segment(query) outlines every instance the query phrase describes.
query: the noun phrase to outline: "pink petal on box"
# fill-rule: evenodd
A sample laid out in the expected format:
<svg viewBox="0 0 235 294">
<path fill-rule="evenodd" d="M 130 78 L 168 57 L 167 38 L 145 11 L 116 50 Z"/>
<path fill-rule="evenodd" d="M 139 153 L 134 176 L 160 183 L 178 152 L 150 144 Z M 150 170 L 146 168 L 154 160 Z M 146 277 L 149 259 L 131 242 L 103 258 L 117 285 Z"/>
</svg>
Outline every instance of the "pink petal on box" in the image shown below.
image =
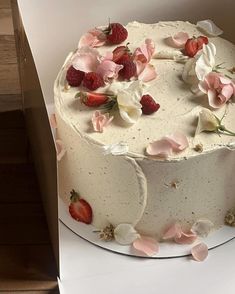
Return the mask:
<svg viewBox="0 0 235 294">
<path fill-rule="evenodd" d="M 96 28 L 89 31 L 81 37 L 79 41 L 78 48 L 86 46 L 95 47 L 99 47 L 104 45 L 106 41 L 106 35 L 101 31 L 103 30 L 97 29 Z"/>
<path fill-rule="evenodd" d="M 167 43 L 171 46 L 177 48 L 182 48 L 184 47 L 186 42 L 189 38 L 189 37 L 188 33 L 182 32 L 178 32 L 178 33 L 173 36 L 172 36 L 168 38 L 167 39 Z"/>
<path fill-rule="evenodd" d="M 203 261 L 207 258 L 208 254 L 208 249 L 207 245 L 203 243 L 200 243 L 196 245 L 191 249 L 191 253 L 194 259 L 194 260 L 199 261 Z"/>
<path fill-rule="evenodd" d="M 164 240 L 172 239 L 176 237 L 176 235 L 179 239 L 181 236 L 182 232 L 180 224 L 176 223 L 175 223 L 167 229 L 162 238 Z"/>
<path fill-rule="evenodd" d="M 157 241 L 153 238 L 145 236 L 141 236 L 141 237 L 136 239 L 132 244 L 135 249 L 147 255 L 148 256 L 152 256 L 158 253 L 159 251 L 159 245 Z"/>
<path fill-rule="evenodd" d="M 173 151 L 181 151 L 187 148 L 189 145 L 187 137 L 183 134 L 179 132 L 175 132 L 174 134 L 164 137 L 167 139 L 171 142 Z"/>
<path fill-rule="evenodd" d="M 55 113 L 54 113 L 50 115 L 50 119 L 49 119 L 51 127 L 54 129 L 58 128 L 57 127 L 57 123 Z"/>
<path fill-rule="evenodd" d="M 154 156 L 167 157 L 172 154 L 172 145 L 169 141 L 165 139 L 161 139 L 153 142 L 148 145 L 146 149 L 147 154 Z"/>
<path fill-rule="evenodd" d="M 64 144 L 62 140 L 58 139 L 54 142 L 56 143 L 57 159 L 59 162 L 62 159 L 66 152 L 66 149 Z"/>
<path fill-rule="evenodd" d="M 105 81 L 111 78 L 116 78 L 118 77 L 118 73 L 123 67 L 123 65 L 116 64 L 116 63 L 110 60 L 106 59 L 105 58 L 98 66 L 96 72 L 102 76 L 102 77 Z"/>
<path fill-rule="evenodd" d="M 157 76 L 157 74 L 154 66 L 150 64 L 147 64 L 144 68 L 142 72 L 139 74 L 138 79 L 144 82 L 147 82 L 152 80 L 156 78 Z"/>
<path fill-rule="evenodd" d="M 186 233 L 182 232 L 180 237 L 176 236 L 175 235 L 174 241 L 179 244 L 191 244 L 197 239 L 197 235 L 195 233 L 189 232 L 191 233 Z"/>
<path fill-rule="evenodd" d="M 230 80 L 230 84 L 227 84 L 222 88 L 221 93 L 226 99 L 227 100 L 229 100 L 232 96 L 234 91 L 233 87 L 231 83 L 231 82 Z"/>
</svg>

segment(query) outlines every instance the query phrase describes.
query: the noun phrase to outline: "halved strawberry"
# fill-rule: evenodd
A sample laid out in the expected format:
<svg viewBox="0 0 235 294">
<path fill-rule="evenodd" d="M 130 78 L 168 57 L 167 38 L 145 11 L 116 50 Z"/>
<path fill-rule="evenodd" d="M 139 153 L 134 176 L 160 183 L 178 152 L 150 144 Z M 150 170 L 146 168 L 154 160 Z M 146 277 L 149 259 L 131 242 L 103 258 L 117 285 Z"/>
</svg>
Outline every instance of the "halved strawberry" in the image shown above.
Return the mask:
<svg viewBox="0 0 235 294">
<path fill-rule="evenodd" d="M 102 105 L 107 103 L 109 99 L 109 96 L 105 94 L 101 93 L 87 92 L 81 92 L 75 97 L 80 97 L 82 103 L 86 105 L 86 106 L 93 107 L 98 107 Z"/>
<path fill-rule="evenodd" d="M 85 200 L 79 197 L 78 193 L 73 190 L 69 193 L 71 193 L 71 197 L 70 198 L 71 202 L 69 206 L 69 212 L 73 219 L 84 223 L 89 224 L 92 222 L 92 209 L 88 202 Z"/>
<path fill-rule="evenodd" d="M 113 61 L 118 64 L 119 64 L 121 60 L 122 62 L 128 60 L 132 59 L 131 58 L 131 53 L 129 47 L 128 49 L 128 44 L 125 46 L 119 46 L 114 49 L 112 53 L 113 53 Z"/>
<path fill-rule="evenodd" d="M 202 49 L 203 45 L 204 44 L 208 44 L 208 38 L 204 36 L 198 36 L 200 37 L 195 37 L 188 39 L 186 43 L 185 44 L 185 50 L 184 48 L 185 55 L 189 56 L 190 57 L 194 57 L 198 51 Z"/>
</svg>

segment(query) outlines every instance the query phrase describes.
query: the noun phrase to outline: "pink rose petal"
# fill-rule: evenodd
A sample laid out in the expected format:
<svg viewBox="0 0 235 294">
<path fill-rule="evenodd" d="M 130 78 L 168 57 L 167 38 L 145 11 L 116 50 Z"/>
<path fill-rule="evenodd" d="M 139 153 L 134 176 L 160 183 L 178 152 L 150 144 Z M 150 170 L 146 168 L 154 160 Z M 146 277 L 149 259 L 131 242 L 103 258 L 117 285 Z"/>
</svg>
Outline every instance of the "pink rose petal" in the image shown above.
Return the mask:
<svg viewBox="0 0 235 294">
<path fill-rule="evenodd" d="M 191 244 L 197 239 L 197 235 L 194 233 L 193 232 L 185 233 L 182 231 L 180 237 L 176 236 L 175 235 L 174 241 L 179 244 Z"/>
<path fill-rule="evenodd" d="M 59 162 L 62 159 L 66 152 L 66 149 L 64 144 L 62 140 L 58 139 L 54 142 L 56 143 L 57 159 Z"/>
<path fill-rule="evenodd" d="M 194 259 L 194 260 L 199 261 L 203 261 L 207 258 L 208 254 L 208 249 L 207 245 L 203 243 L 200 243 L 196 245 L 191 249 L 191 253 Z"/>
<path fill-rule="evenodd" d="M 182 232 L 180 224 L 176 223 L 174 223 L 174 224 L 170 226 L 164 234 L 162 238 L 164 240 L 172 239 L 176 237 L 180 238 L 182 233 Z"/>
<path fill-rule="evenodd" d="M 100 57 L 99 53 L 96 49 L 89 47 L 83 47 L 79 49 L 78 49 L 76 53 L 74 55 L 72 59 L 72 64 L 75 69 L 85 72 L 92 72 L 96 71 L 98 64 L 99 66 L 100 60 L 99 62 Z"/>
<path fill-rule="evenodd" d="M 154 66 L 150 64 L 147 64 L 139 75 L 138 78 L 140 80 L 144 82 L 148 82 L 156 78 L 157 76 L 157 74 Z"/>
<path fill-rule="evenodd" d="M 97 110 L 97 111 L 94 112 L 92 116 L 92 124 L 95 131 L 98 132 L 102 133 L 104 130 L 104 128 L 108 126 L 113 119 L 113 116 L 109 117 L 109 113 L 102 114 L 101 112 Z"/>
<path fill-rule="evenodd" d="M 167 38 L 167 43 L 171 46 L 177 48 L 184 48 L 186 42 L 189 38 L 189 37 L 188 33 L 183 32 L 179 32 L 173 36 Z"/>
<path fill-rule="evenodd" d="M 89 31 L 81 37 L 79 41 L 78 48 L 80 48 L 86 46 L 95 47 L 99 47 L 104 45 L 106 41 L 106 36 L 102 31 L 102 30 L 96 28 Z"/>
<path fill-rule="evenodd" d="M 114 79 L 118 77 L 118 73 L 123 67 L 123 65 L 116 64 L 116 63 L 110 60 L 106 59 L 104 59 L 98 66 L 96 70 L 97 73 L 101 75 L 104 80 L 106 81 L 111 78 L 115 78 Z"/>
<path fill-rule="evenodd" d="M 185 135 L 179 132 L 176 132 L 173 134 L 165 137 L 171 142 L 173 151 L 177 151 L 175 152 L 181 151 L 187 148 L 189 145 L 187 138 Z"/>
<path fill-rule="evenodd" d="M 172 154 L 172 145 L 169 141 L 165 139 L 160 139 L 162 140 L 158 140 L 151 143 L 147 146 L 146 151 L 148 155 L 164 157 L 167 157 Z"/>
<path fill-rule="evenodd" d="M 133 247 L 137 250 L 147 255 L 147 256 L 151 256 L 156 255 L 159 251 L 159 246 L 158 242 L 154 239 L 146 236 L 141 236 L 141 237 L 136 239 L 133 243 Z"/>
<path fill-rule="evenodd" d="M 153 40 L 151 39 L 146 39 L 144 44 L 143 44 L 135 50 L 133 55 L 134 59 L 134 60 L 138 61 L 137 60 L 143 63 L 148 63 L 150 61 L 153 54 L 155 50 L 155 46 Z"/>
<path fill-rule="evenodd" d="M 50 119 L 49 119 L 51 127 L 54 129 L 58 128 L 57 127 L 57 123 L 55 113 L 54 113 L 50 115 Z"/>
<path fill-rule="evenodd" d="M 164 157 L 171 155 L 173 151 L 178 152 L 182 151 L 188 147 L 189 145 L 187 138 L 184 134 L 177 132 L 173 134 L 162 138 L 162 139 L 150 143 L 146 149 L 146 152 L 150 155 L 156 155 Z"/>
</svg>

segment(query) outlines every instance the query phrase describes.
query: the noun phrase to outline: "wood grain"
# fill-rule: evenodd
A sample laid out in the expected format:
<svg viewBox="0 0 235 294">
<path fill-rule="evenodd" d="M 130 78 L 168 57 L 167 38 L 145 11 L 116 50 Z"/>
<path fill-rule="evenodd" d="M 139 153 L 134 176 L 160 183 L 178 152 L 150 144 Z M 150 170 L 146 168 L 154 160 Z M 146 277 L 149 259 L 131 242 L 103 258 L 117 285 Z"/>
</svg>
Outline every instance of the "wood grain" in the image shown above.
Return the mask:
<svg viewBox="0 0 235 294">
<path fill-rule="evenodd" d="M 0 94 L 19 94 L 21 93 L 19 81 L 18 66 L 17 64 L 0 64 Z"/>
<path fill-rule="evenodd" d="M 0 3 L 0 9 L 5 8 L 6 8 L 10 9 L 11 7 L 11 5 L 10 0 L 1 0 Z"/>
<path fill-rule="evenodd" d="M 14 31 L 13 27 L 12 18 L 11 9 L 7 8 L 1 8 L 0 11 L 0 35 L 14 35 Z"/>
<path fill-rule="evenodd" d="M 7 246 L 0 245 L 0 258 L 1 262 L 0 267 L 0 291 L 41 290 L 47 290 L 56 288 L 57 284 L 56 277 L 56 272 L 54 260 L 52 251 L 50 245 L 21 245 L 23 246 L 15 245 L 5 245 Z"/>
<path fill-rule="evenodd" d="M 15 39 L 13 35 L 0 35 L 0 64 L 17 64 L 16 50 L 15 45 Z"/>
</svg>

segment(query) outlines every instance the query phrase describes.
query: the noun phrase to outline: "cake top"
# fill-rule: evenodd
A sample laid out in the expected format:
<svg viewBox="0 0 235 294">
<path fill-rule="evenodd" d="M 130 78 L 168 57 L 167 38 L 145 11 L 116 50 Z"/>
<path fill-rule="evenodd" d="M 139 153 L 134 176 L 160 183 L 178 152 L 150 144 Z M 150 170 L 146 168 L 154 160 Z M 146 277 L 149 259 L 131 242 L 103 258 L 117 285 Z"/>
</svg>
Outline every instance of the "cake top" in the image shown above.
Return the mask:
<svg viewBox="0 0 235 294">
<path fill-rule="evenodd" d="M 162 157 L 176 160 L 196 155 L 200 152 L 210 152 L 222 147 L 235 148 L 235 138 L 228 133 L 220 135 L 214 131 L 218 130 L 220 122 L 227 129 L 235 132 L 235 107 L 233 103 L 235 88 L 234 84 L 235 46 L 224 38 L 207 36 L 208 40 L 193 57 L 185 56 L 185 50 L 189 49 L 188 55 L 194 50 L 194 44 L 190 43 L 188 48 L 185 47 L 185 34 L 188 38 L 206 36 L 200 28 L 188 22 L 176 21 L 151 24 L 132 22 L 125 27 L 128 33 L 127 39 L 120 45 L 103 44 L 97 48 L 81 46 L 84 41 L 84 36 L 80 41 L 80 47 L 76 52 L 69 55 L 55 83 L 55 101 L 57 108 L 63 118 L 85 138 L 100 145 L 111 145 L 120 143 L 129 154 L 138 157 L 149 157 L 155 159 Z M 149 58 L 147 62 L 148 71 L 130 78 L 125 78 L 132 70 L 122 73 L 123 66 L 117 63 L 112 78 L 107 75 L 103 85 L 94 91 L 87 91 L 85 81 L 80 87 L 68 87 L 66 80 L 67 71 L 71 64 L 75 67 L 85 66 L 77 56 L 83 52 L 90 51 L 92 56 L 98 55 L 101 60 L 109 60 L 115 47 L 128 44 L 128 50 L 137 55 L 137 48 Z M 90 92 L 101 93 L 109 97 L 108 103 L 95 107 L 89 107 L 74 97 L 89 98 Z M 140 103 L 143 95 L 150 95 L 155 101 L 155 112 L 149 115 L 143 114 L 143 105 Z M 99 119 L 103 120 L 108 125 L 104 129 L 100 128 Z M 94 66 L 88 59 L 86 66 Z M 137 71 L 140 70 L 140 64 L 136 61 Z M 119 72 L 123 74 L 122 79 L 117 78 Z M 114 107 L 111 111 L 105 106 Z M 100 95 L 99 99 L 107 99 Z M 102 76 L 102 67 L 99 72 Z M 109 117 L 105 113 L 109 112 Z"/>
</svg>

